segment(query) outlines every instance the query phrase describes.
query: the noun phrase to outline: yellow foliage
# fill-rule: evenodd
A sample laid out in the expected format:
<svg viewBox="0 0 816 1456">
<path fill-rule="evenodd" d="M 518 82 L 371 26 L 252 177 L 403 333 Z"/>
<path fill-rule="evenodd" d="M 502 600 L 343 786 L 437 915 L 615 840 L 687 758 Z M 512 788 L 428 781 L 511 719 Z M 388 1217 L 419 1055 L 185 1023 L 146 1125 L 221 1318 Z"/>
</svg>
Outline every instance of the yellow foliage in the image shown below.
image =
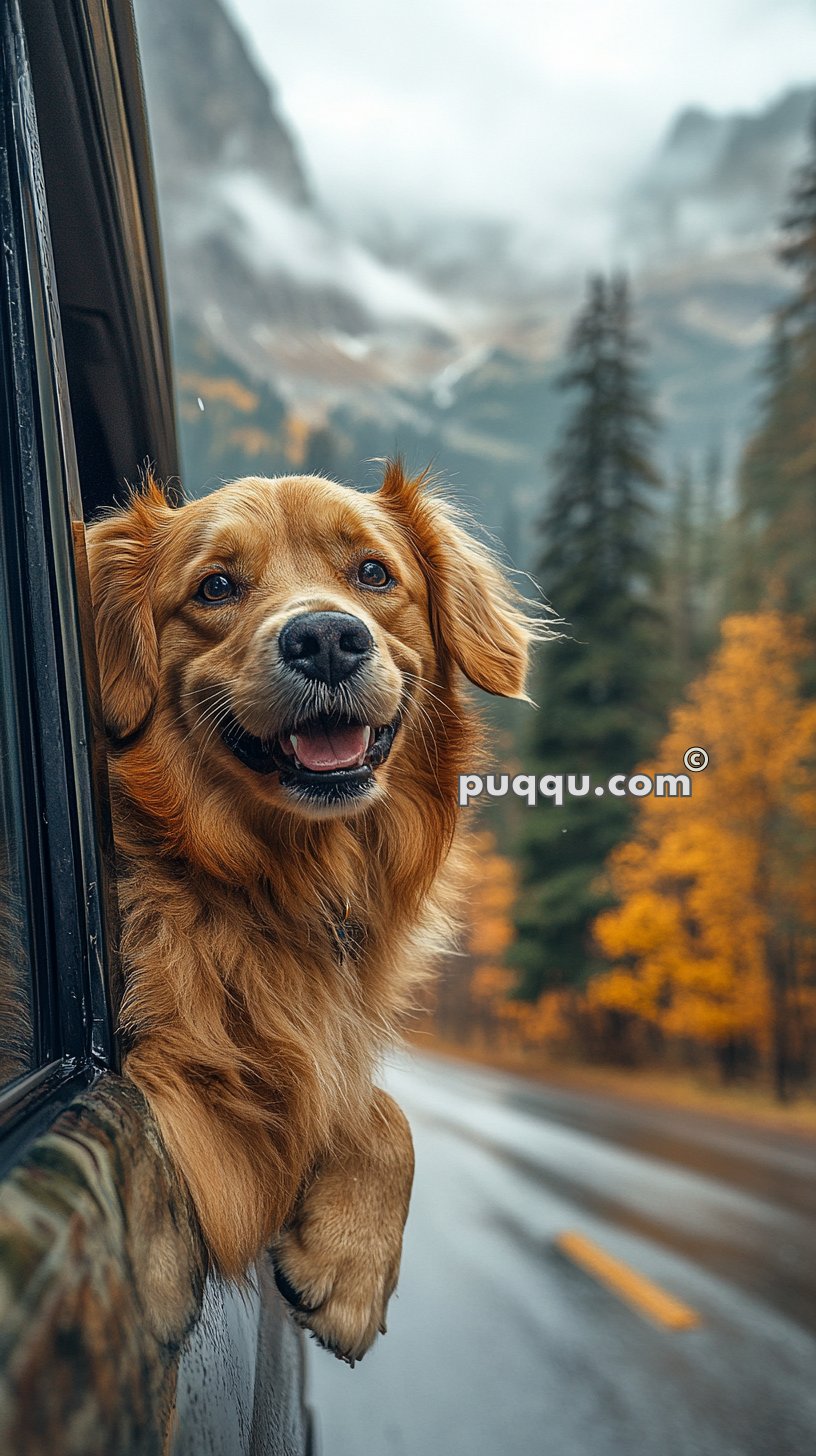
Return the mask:
<svg viewBox="0 0 816 1456">
<path fill-rule="evenodd" d="M 692 798 L 649 798 L 641 801 L 635 837 L 611 856 L 607 875 L 619 905 L 598 917 L 594 931 L 601 950 L 613 963 L 609 972 L 594 979 L 587 992 L 587 1004 L 631 1013 L 657 1024 L 668 1034 L 717 1043 L 741 1036 L 766 1049 L 773 1021 L 780 1017 L 780 966 L 784 957 L 786 1015 L 813 1016 L 816 957 L 816 878 L 813 863 L 816 821 L 816 707 L 800 698 L 798 669 L 806 645 L 797 623 L 774 612 L 729 618 L 723 623 L 721 647 L 673 719 L 649 773 L 680 771 L 686 748 L 701 745 L 710 754 L 709 768 L 691 777 Z"/>
</svg>

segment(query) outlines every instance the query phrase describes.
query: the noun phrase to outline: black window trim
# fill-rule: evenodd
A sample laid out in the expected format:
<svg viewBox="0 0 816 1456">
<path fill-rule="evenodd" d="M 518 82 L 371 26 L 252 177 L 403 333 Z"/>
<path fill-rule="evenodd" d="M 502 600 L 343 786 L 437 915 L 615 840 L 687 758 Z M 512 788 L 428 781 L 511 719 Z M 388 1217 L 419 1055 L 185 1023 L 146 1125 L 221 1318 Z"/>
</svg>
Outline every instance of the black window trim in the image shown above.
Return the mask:
<svg viewBox="0 0 816 1456">
<path fill-rule="evenodd" d="M 35 972 L 41 996 L 43 1066 L 0 1091 L 0 1168 L 7 1165 L 74 1095 L 117 1061 L 108 970 L 115 920 L 105 768 L 101 737 L 91 724 L 88 702 L 98 702 L 92 647 L 88 658 L 90 611 L 81 509 L 32 90 L 17 0 L 12 0 L 0 22 L 0 197 L 3 288 L 0 340 L 4 418 L 3 513 L 21 544 L 21 596 L 24 660 L 17 663 L 21 716 L 31 724 L 30 742 L 23 744 L 28 803 L 32 889 L 42 891 L 47 923 L 39 928 Z"/>
</svg>

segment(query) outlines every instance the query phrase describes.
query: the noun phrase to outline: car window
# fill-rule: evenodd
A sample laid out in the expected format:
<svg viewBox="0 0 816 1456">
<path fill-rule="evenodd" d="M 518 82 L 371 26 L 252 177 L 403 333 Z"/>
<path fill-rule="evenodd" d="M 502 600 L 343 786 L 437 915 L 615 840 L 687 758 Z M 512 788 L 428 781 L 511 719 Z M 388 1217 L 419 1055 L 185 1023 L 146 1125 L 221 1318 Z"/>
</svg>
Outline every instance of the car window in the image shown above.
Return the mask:
<svg viewBox="0 0 816 1456">
<path fill-rule="evenodd" d="M 90 756 L 93 739 L 80 638 L 80 614 L 88 611 L 82 526 L 59 317 L 34 102 L 17 6 L 0 9 L 0 404 L 0 1172 L 10 1168 L 18 1153 L 71 1097 L 94 1080 L 111 1059 L 110 1017 L 106 973 L 108 876 L 101 796 L 94 800 Z"/>
<path fill-rule="evenodd" d="M 25 863 L 25 829 L 15 688 L 14 684 L 9 581 L 0 520 L 0 1085 L 6 1085 L 36 1065 L 35 1018 L 30 937 L 30 912 Z"/>
</svg>

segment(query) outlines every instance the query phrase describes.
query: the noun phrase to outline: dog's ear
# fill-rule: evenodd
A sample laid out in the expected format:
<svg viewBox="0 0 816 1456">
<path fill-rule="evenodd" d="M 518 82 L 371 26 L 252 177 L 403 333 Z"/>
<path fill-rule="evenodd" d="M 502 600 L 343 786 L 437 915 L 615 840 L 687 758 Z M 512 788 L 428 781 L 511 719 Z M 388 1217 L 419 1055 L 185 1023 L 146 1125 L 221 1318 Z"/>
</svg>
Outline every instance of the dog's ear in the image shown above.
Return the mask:
<svg viewBox="0 0 816 1456">
<path fill-rule="evenodd" d="M 92 525 L 87 532 L 88 558 L 95 623 L 103 717 L 107 731 L 114 740 L 126 739 L 144 724 L 158 692 L 158 639 L 152 610 L 150 590 L 156 537 L 163 519 L 171 514 L 166 498 L 149 473 L 125 506 Z"/>
<path fill-rule="evenodd" d="M 545 627 L 526 612 L 528 605 L 508 580 L 494 554 L 463 528 L 453 507 L 430 486 L 427 473 L 408 479 L 400 460 L 387 462 L 378 499 L 399 521 L 419 559 L 428 584 L 432 624 L 438 649 L 452 658 L 471 682 L 493 695 L 526 699 L 525 686 L 532 643 L 549 635 Z"/>
</svg>

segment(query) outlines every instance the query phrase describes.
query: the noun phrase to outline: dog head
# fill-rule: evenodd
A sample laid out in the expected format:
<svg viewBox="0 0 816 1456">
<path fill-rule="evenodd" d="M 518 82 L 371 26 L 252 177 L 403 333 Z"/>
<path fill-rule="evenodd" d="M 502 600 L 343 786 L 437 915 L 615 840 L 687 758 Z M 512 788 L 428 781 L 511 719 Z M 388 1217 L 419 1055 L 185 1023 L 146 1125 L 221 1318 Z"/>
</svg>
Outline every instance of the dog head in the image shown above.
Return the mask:
<svg viewBox="0 0 816 1456">
<path fill-rule="evenodd" d="M 464 532 L 450 507 L 420 479 L 408 480 L 399 464 L 390 463 L 379 492 L 368 496 L 318 477 L 248 478 L 173 509 L 150 478 L 125 507 L 89 528 L 88 541 L 105 725 L 121 761 L 138 754 L 142 801 L 150 779 L 155 808 L 162 797 L 157 780 L 163 770 L 179 794 L 190 798 L 217 791 L 234 806 L 259 805 L 312 819 L 356 814 L 426 773 L 452 798 L 464 742 L 457 673 L 491 693 L 523 697 L 529 643 L 536 631 L 490 553 Z"/>
</svg>

